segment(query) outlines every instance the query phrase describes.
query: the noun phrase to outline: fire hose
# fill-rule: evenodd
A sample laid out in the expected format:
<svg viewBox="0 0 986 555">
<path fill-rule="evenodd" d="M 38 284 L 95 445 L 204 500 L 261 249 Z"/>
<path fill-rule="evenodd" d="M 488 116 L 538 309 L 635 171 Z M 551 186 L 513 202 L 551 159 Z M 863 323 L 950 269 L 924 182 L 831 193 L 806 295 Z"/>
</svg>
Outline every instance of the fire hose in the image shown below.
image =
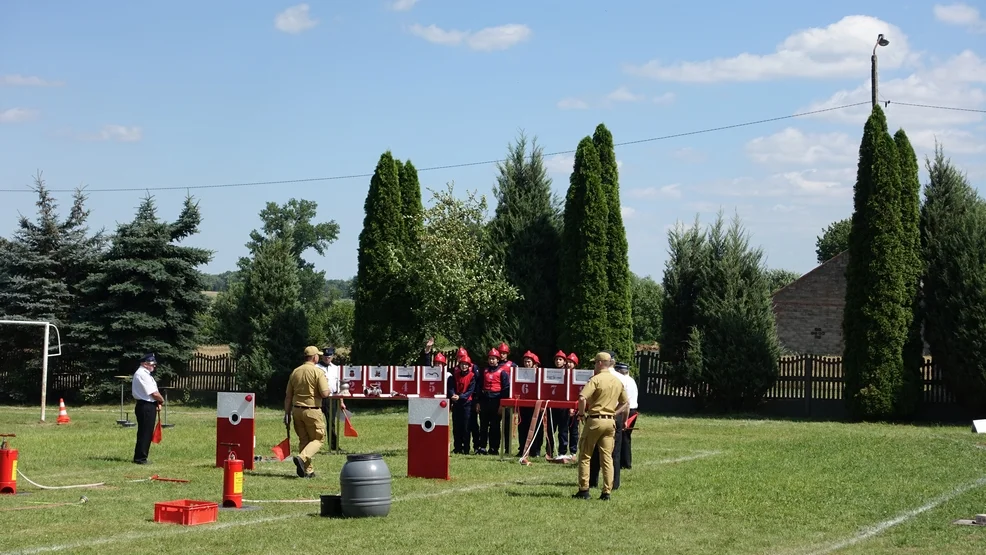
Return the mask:
<svg viewBox="0 0 986 555">
<path fill-rule="evenodd" d="M 62 489 L 83 488 L 99 487 L 105 485 L 105 482 L 99 482 L 99 483 L 75 485 L 57 486 L 47 486 L 41 485 L 33 481 L 26 476 L 18 469 L 18 474 L 28 482 L 38 488 L 48 490 Z"/>
</svg>

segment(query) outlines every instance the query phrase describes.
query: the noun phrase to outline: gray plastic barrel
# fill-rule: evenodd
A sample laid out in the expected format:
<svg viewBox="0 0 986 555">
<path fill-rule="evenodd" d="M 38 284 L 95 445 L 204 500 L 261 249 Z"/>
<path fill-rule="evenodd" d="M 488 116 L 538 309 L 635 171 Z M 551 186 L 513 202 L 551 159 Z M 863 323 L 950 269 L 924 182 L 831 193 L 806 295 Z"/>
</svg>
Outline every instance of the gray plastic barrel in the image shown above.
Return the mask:
<svg viewBox="0 0 986 555">
<path fill-rule="evenodd" d="M 388 516 L 392 500 L 391 487 L 391 474 L 381 455 L 377 454 L 353 454 L 347 456 L 347 461 L 342 468 L 340 476 L 342 513 L 347 517 L 381 517 Z"/>
</svg>

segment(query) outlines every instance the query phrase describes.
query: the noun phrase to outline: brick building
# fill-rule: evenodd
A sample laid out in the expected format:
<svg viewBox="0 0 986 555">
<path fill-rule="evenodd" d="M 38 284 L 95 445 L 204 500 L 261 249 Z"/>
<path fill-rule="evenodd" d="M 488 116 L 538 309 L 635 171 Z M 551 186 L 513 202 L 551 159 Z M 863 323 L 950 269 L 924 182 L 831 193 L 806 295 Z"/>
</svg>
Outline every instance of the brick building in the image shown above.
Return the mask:
<svg viewBox="0 0 986 555">
<path fill-rule="evenodd" d="M 792 353 L 841 356 L 843 352 L 842 322 L 846 287 L 846 268 L 849 258 L 847 250 L 837 255 L 773 294 L 773 307 L 778 335 L 782 348 Z"/>
</svg>

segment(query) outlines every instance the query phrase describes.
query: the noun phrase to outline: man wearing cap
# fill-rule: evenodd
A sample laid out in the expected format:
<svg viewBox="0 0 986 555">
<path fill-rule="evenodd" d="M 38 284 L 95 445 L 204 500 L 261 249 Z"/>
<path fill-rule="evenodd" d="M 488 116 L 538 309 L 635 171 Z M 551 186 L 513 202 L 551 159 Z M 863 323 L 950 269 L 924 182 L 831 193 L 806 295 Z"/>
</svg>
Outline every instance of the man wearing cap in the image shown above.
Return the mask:
<svg viewBox="0 0 986 555">
<path fill-rule="evenodd" d="M 615 415 L 625 410 L 628 400 L 623 384 L 617 377 L 607 371 L 613 361 L 609 353 L 600 351 L 595 358 L 595 374 L 582 389 L 579 395 L 576 417 L 581 421 L 586 421 L 585 428 L 580 439 L 578 467 L 578 492 L 572 496 L 577 499 L 589 499 L 589 470 L 591 454 L 598 446 L 603 477 L 601 500 L 609 500 L 613 485 L 613 461 L 612 456 L 616 432 Z"/>
<path fill-rule="evenodd" d="M 324 372 L 329 386 L 330 395 L 338 395 L 341 390 L 339 367 L 331 362 L 335 352 L 334 347 L 329 346 L 322 349 L 322 352 L 319 363 L 315 365 Z M 321 400 L 321 410 L 325 419 L 330 448 L 332 450 L 337 449 L 338 438 L 337 415 L 334 410 L 330 410 L 331 402 L 326 398 Z M 346 406 L 344 400 L 340 400 L 340 410 L 346 411 Z"/>
<path fill-rule="evenodd" d="M 614 438 L 614 445 L 612 453 L 613 476 L 612 485 L 612 491 L 620 488 L 620 471 L 622 467 L 622 446 L 627 415 L 625 411 L 615 414 L 616 432 Z M 599 450 L 595 449 L 590 460 L 590 469 L 589 486 L 593 488 L 597 487 L 601 463 Z M 629 404 L 629 395 L 627 389 L 627 376 L 615 370 L 616 356 L 613 351 L 604 351 L 612 358 L 605 364 L 606 368 L 604 371 L 616 377 L 621 383 L 627 393 Z"/>
<path fill-rule="evenodd" d="M 135 414 L 137 421 L 137 434 L 133 462 L 137 464 L 150 464 L 147 459 L 156 421 L 157 415 L 164 400 L 159 392 L 155 379 L 150 375 L 156 368 L 156 357 L 151 352 L 140 359 L 138 368 L 132 378 L 132 395 L 136 401 Z"/>
<path fill-rule="evenodd" d="M 314 478 L 312 456 L 319 451 L 325 438 L 326 429 L 319 401 L 330 395 L 329 386 L 325 372 L 314 365 L 322 354 L 319 349 L 313 346 L 307 346 L 304 351 L 305 362 L 293 370 L 289 378 L 284 401 L 284 422 L 286 426 L 294 416 L 294 429 L 299 438 L 299 455 L 293 457 L 298 476 L 304 478 Z"/>
<path fill-rule="evenodd" d="M 615 369 L 624 377 L 624 385 L 626 389 L 628 397 L 628 408 L 629 410 L 627 418 L 629 425 L 625 426 L 622 441 L 622 447 L 620 457 L 620 468 L 625 469 L 632 469 L 631 435 L 633 430 L 633 423 L 629 423 L 629 419 L 634 417 L 638 412 L 638 390 L 636 382 L 629 374 L 629 366 L 625 363 L 619 362 L 615 365 Z"/>
</svg>

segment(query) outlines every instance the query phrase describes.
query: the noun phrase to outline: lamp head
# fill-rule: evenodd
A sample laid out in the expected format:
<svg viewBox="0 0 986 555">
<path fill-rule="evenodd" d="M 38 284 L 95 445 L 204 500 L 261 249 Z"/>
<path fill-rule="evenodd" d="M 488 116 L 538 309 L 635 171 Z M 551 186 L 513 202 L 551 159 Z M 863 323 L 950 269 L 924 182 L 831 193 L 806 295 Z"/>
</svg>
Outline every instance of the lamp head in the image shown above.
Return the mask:
<svg viewBox="0 0 986 555">
<path fill-rule="evenodd" d="M 889 40 L 885 38 L 883 34 L 879 34 L 878 36 L 877 43 L 879 46 L 886 46 L 889 44 Z"/>
</svg>

